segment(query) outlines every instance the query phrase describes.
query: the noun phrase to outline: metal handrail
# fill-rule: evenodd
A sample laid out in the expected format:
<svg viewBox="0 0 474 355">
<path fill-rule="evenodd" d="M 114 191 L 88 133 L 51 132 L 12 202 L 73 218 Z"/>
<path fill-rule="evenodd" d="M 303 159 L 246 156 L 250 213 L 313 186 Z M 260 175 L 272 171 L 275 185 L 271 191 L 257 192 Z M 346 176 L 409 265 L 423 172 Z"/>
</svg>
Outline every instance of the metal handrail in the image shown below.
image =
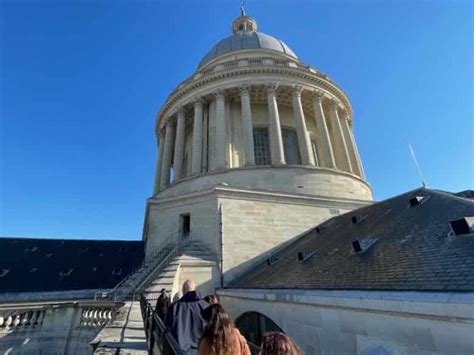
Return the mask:
<svg viewBox="0 0 474 355">
<path fill-rule="evenodd" d="M 148 346 L 148 353 L 154 355 L 162 354 L 165 355 L 184 355 L 177 342 L 169 330 L 164 324 L 156 312 L 154 312 L 151 305 L 143 294 L 140 297 L 140 304 Z"/>
<path fill-rule="evenodd" d="M 151 256 L 146 259 L 150 262 L 143 261 L 140 268 L 123 279 L 110 291 L 106 292 L 100 292 L 95 294 L 95 300 L 109 300 L 116 301 L 122 299 L 137 289 L 143 286 L 149 279 L 157 268 L 164 268 L 168 263 L 170 259 L 178 254 L 181 249 L 183 240 L 180 231 L 175 231 L 166 239 L 164 244 L 153 252 Z M 137 284 L 133 286 L 134 290 L 127 290 L 122 288 L 131 278 L 136 277 L 142 273 L 146 274 L 142 279 L 137 281 Z M 148 269 L 149 273 L 143 272 Z"/>
</svg>

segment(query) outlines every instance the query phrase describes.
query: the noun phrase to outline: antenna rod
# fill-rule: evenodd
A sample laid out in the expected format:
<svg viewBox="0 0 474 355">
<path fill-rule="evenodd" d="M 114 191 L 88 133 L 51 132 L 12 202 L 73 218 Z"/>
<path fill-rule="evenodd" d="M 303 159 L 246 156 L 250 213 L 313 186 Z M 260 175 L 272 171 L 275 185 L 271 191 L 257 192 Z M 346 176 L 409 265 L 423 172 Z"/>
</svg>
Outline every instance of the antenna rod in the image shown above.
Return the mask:
<svg viewBox="0 0 474 355">
<path fill-rule="evenodd" d="M 420 167 L 416 158 L 415 152 L 411 144 L 412 143 L 408 143 L 409 148 L 413 159 L 419 174 L 422 184 L 423 187 L 426 187 L 425 179 L 424 178 Z"/>
</svg>

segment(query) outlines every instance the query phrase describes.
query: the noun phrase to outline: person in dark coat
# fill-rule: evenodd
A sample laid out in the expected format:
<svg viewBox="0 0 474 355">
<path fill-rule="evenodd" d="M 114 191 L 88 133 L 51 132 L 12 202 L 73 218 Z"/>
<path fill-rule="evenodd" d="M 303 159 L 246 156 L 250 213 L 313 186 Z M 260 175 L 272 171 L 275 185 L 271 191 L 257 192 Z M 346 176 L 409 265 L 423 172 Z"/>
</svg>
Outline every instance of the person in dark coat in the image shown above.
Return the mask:
<svg viewBox="0 0 474 355">
<path fill-rule="evenodd" d="M 171 304 L 170 298 L 167 294 L 165 289 L 163 288 L 158 299 L 156 304 L 155 311 L 163 322 L 164 322 L 167 314 L 167 312 Z"/>
<path fill-rule="evenodd" d="M 186 280 L 183 285 L 183 296 L 177 302 L 173 303 L 169 309 L 166 317 L 165 326 L 169 328 L 174 338 L 175 338 L 183 352 L 188 355 L 194 355 L 198 353 L 198 344 L 204 328 L 204 322 L 201 315 L 202 310 L 208 307 L 208 303 L 204 301 L 199 293 L 195 289 L 195 284 L 193 280 Z"/>
</svg>

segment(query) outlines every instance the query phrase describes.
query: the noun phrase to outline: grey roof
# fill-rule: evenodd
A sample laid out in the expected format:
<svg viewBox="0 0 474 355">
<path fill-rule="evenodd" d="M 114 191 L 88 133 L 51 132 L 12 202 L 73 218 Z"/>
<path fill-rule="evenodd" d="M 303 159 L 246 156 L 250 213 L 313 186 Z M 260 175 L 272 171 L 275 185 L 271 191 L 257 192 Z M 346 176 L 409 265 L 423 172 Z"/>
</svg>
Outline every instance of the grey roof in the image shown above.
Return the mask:
<svg viewBox="0 0 474 355">
<path fill-rule="evenodd" d="M 233 35 L 222 40 L 212 47 L 200 62 L 199 67 L 218 57 L 231 52 L 248 49 L 267 49 L 287 54 L 297 59 L 296 55 L 283 41 L 263 33 L 247 31 L 239 31 Z"/>
<path fill-rule="evenodd" d="M 21 292 L 37 292 L 112 288 L 135 269 L 140 266 L 144 253 L 144 243 L 139 241 L 89 240 L 34 239 L 29 238 L 0 238 L 0 293 Z"/>
<path fill-rule="evenodd" d="M 264 262 L 252 269 L 230 286 L 239 288 L 302 289 L 390 290 L 407 291 L 474 291 L 474 234 L 460 235 L 452 235 L 449 221 L 474 215 L 474 202 L 448 193 L 422 188 L 395 197 L 333 218 L 310 230 L 303 236 L 273 255 L 271 266 Z M 354 253 L 352 243 L 356 240 L 365 240 L 362 244 L 375 242 L 364 253 Z M 416 196 L 424 197 L 419 205 L 411 207 L 409 201 Z M 303 262 L 298 260 L 298 252 L 305 252 L 309 258 Z"/>
</svg>

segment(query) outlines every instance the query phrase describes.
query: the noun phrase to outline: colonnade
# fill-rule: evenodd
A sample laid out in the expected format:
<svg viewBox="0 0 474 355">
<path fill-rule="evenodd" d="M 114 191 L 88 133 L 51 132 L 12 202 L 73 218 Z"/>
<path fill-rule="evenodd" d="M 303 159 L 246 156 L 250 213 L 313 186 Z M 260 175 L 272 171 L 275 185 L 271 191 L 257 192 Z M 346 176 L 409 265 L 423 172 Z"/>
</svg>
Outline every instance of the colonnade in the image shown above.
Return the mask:
<svg viewBox="0 0 474 355">
<path fill-rule="evenodd" d="M 311 91 L 312 105 L 316 127 L 319 133 L 319 140 L 317 145 L 318 157 L 314 155 L 304 113 L 302 99 L 303 85 L 291 85 L 291 96 L 299 151 L 302 165 L 307 166 L 319 166 L 348 172 L 357 175 L 365 180 L 365 176 L 351 127 L 348 111 L 342 109 L 336 99 L 329 99 L 329 110 L 324 110 L 323 101 L 327 101 L 323 92 L 318 90 Z M 173 181 L 184 178 L 185 126 L 185 107 L 180 107 L 173 115 L 167 118 L 164 129 L 160 131 L 158 138 L 159 146 L 159 152 L 154 187 L 154 195 L 169 185 L 171 167 L 173 161 Z M 265 88 L 268 110 L 268 123 L 269 143 L 271 164 L 276 166 L 286 164 L 281 126 L 279 114 L 277 95 L 278 83 L 267 83 Z M 226 169 L 226 140 L 226 94 L 225 90 L 219 90 L 210 95 L 206 96 L 207 101 L 215 100 L 215 153 L 213 169 L 218 170 Z M 250 84 L 245 84 L 238 88 L 241 102 L 243 150 L 245 155 L 245 166 L 255 165 L 255 159 Z M 197 175 L 202 173 L 203 147 L 203 97 L 196 97 L 191 103 L 193 111 L 193 118 L 191 175 Z M 328 119 L 332 130 L 328 127 Z"/>
</svg>

